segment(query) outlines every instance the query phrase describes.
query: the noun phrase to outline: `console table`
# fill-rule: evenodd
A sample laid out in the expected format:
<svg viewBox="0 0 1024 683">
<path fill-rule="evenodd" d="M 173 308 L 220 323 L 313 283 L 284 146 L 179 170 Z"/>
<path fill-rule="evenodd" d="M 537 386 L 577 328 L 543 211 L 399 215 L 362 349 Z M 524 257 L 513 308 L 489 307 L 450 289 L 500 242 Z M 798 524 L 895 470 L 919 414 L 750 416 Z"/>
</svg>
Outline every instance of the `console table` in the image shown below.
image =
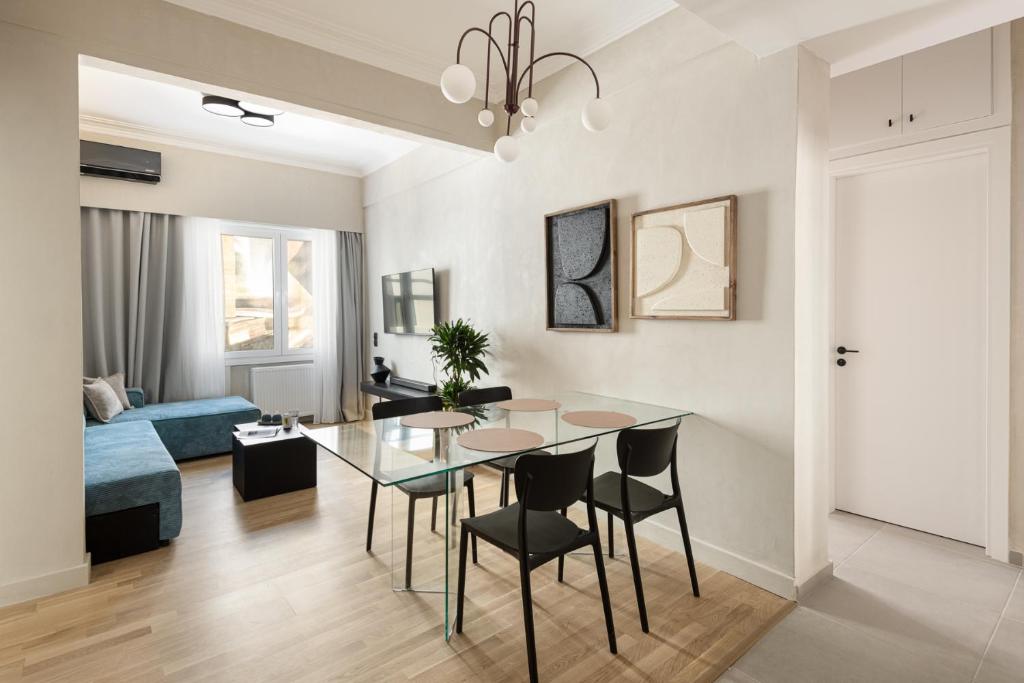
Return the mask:
<svg viewBox="0 0 1024 683">
<path fill-rule="evenodd" d="M 398 385 L 392 385 L 390 381 L 383 383 L 377 383 L 370 381 L 362 381 L 360 384 L 360 391 L 366 394 L 376 396 L 380 399 L 397 400 L 412 398 L 420 398 L 435 395 L 433 392 L 428 392 Z"/>
</svg>

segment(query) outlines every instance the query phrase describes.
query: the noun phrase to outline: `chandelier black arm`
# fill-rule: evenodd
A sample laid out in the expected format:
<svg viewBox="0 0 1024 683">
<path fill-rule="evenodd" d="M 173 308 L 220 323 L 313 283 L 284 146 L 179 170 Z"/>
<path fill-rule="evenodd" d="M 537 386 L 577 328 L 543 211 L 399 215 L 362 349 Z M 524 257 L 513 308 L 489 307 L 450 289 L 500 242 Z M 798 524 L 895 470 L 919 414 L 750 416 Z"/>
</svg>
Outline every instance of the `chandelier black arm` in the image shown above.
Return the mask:
<svg viewBox="0 0 1024 683">
<path fill-rule="evenodd" d="M 559 56 L 565 56 L 577 60 L 588 68 L 593 77 L 596 90 L 596 97 L 600 99 L 600 84 L 596 73 L 592 66 L 584 59 L 574 54 L 566 52 L 552 52 L 541 56 L 532 61 L 530 65 L 524 70 L 519 79 L 516 88 L 517 93 L 521 88 L 522 81 L 527 73 L 532 73 L 534 67 L 542 61 L 550 57 Z"/>
<path fill-rule="evenodd" d="M 485 35 L 498 52 L 502 62 L 507 78 L 509 77 L 508 63 L 503 52 L 498 44 L 488 32 L 478 27 L 473 27 L 465 31 L 460 38 L 457 50 L 456 63 L 461 63 L 461 50 L 464 40 L 470 33 L 477 32 Z M 501 14 L 508 14 L 503 12 Z"/>
<path fill-rule="evenodd" d="M 529 23 L 531 31 L 530 36 L 531 45 L 530 46 L 530 61 L 531 65 L 535 61 L 534 57 L 535 53 L 535 15 L 536 9 L 532 0 L 528 0 L 518 9 L 521 14 L 528 4 L 530 8 L 530 15 L 528 18 L 524 13 L 518 16 L 517 22 L 525 21 Z M 528 90 L 528 97 L 532 97 L 533 74 L 531 69 L 530 74 Z M 516 92 L 518 93 L 518 82 Z"/>
<path fill-rule="evenodd" d="M 484 109 L 489 108 L 491 56 L 492 44 L 497 44 L 493 39 L 493 34 L 494 22 L 499 18 L 503 16 L 509 21 L 509 34 L 511 37 L 512 29 L 512 17 L 506 12 L 499 12 L 492 16 L 489 22 L 487 35 L 490 39 L 487 48 L 487 58 L 486 67 Z M 509 74 L 508 65 L 499 48 L 499 53 L 502 57 L 505 68 L 506 91 L 508 87 Z"/>
</svg>

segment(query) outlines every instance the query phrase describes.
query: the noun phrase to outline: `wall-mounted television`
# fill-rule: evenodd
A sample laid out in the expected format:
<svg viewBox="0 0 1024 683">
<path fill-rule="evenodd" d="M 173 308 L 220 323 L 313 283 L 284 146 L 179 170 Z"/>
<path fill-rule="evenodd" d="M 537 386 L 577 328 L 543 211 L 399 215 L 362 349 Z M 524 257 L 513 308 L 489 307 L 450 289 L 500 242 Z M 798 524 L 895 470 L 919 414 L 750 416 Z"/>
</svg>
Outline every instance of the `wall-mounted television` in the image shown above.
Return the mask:
<svg viewBox="0 0 1024 683">
<path fill-rule="evenodd" d="M 383 311 L 385 333 L 399 334 L 429 335 L 436 321 L 436 306 L 434 282 L 434 270 L 431 268 L 382 276 Z"/>
</svg>

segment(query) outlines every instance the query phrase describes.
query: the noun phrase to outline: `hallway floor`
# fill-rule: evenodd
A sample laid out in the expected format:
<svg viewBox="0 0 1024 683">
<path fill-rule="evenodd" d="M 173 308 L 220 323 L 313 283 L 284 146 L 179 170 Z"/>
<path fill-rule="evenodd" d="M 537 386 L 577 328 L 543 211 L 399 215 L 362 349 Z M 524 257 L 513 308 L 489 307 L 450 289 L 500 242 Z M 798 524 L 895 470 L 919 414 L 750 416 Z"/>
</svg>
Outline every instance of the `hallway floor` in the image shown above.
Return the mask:
<svg viewBox="0 0 1024 683">
<path fill-rule="evenodd" d="M 834 564 L 834 579 L 817 589 L 718 680 L 728 683 L 882 682 L 977 683 L 1024 682 L 1024 582 L 1020 568 L 988 560 L 981 548 L 838 511 L 830 518 L 830 554 Z"/>
</svg>

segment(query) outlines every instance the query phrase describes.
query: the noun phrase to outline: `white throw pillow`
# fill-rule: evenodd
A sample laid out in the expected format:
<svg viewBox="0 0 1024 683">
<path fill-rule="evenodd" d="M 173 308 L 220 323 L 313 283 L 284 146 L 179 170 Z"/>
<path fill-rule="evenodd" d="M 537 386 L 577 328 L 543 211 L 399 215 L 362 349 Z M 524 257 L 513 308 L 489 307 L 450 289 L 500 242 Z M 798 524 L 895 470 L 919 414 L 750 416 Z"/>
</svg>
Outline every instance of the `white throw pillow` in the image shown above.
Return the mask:
<svg viewBox="0 0 1024 683">
<path fill-rule="evenodd" d="M 121 402 L 113 388 L 103 378 L 83 378 L 83 392 L 85 405 L 91 417 L 105 423 L 109 422 L 112 418 L 124 411 Z"/>
<path fill-rule="evenodd" d="M 121 404 L 123 409 L 127 410 L 133 407 L 130 402 L 125 389 L 125 374 L 122 372 L 118 372 L 109 376 L 102 378 L 113 390 L 117 396 Z"/>
</svg>

